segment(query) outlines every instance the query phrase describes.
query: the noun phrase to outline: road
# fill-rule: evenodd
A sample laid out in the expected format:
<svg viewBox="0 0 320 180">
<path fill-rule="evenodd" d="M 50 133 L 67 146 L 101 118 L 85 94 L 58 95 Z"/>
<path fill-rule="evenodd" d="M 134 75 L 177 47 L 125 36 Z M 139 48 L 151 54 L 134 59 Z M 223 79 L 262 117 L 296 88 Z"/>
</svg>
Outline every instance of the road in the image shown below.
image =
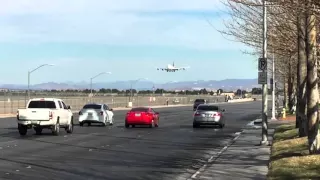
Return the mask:
<svg viewBox="0 0 320 180">
<path fill-rule="evenodd" d="M 236 104 L 221 104 L 221 107 L 226 109 L 226 125 L 224 129 L 212 128 L 192 128 L 192 107 L 161 108 L 156 110 L 160 113 L 160 128 L 124 128 L 124 118 L 126 111 L 115 111 L 115 125 L 106 127 L 96 126 L 75 127 L 74 133 L 70 135 L 62 131 L 61 136 L 52 136 L 49 130 L 44 131 L 44 135 L 36 135 L 31 129 L 26 137 L 22 137 L 18 134 L 15 118 L 0 119 L 0 179 L 15 179 L 19 180 L 40 179 L 59 179 L 74 180 L 105 179 L 112 180 L 165 179 L 169 180 L 190 178 L 209 158 L 221 150 L 229 141 L 235 137 L 235 133 L 240 131 L 243 126 L 258 116 L 261 110 L 261 101 Z"/>
</svg>

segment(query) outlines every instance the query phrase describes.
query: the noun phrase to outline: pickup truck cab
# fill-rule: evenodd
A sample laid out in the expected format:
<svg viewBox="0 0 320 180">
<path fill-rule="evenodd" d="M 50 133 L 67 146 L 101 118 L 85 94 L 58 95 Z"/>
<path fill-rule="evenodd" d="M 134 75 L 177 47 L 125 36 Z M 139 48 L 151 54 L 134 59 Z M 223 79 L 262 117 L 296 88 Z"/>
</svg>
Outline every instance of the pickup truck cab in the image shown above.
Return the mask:
<svg viewBox="0 0 320 180">
<path fill-rule="evenodd" d="M 44 128 L 51 129 L 54 135 L 59 135 L 60 129 L 61 127 L 65 129 L 67 133 L 73 133 L 73 114 L 70 106 L 66 106 L 62 100 L 54 98 L 37 98 L 29 100 L 25 109 L 17 109 L 17 118 L 18 128 L 20 135 L 27 135 L 27 130 L 33 128 L 36 132 L 36 134 L 41 134 Z"/>
</svg>

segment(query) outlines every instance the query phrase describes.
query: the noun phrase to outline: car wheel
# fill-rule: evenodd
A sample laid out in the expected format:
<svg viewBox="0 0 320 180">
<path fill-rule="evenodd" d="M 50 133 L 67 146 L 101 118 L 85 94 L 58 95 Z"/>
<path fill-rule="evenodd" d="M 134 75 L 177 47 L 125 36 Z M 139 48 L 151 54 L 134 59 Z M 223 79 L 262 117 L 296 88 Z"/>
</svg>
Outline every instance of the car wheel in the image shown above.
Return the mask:
<svg viewBox="0 0 320 180">
<path fill-rule="evenodd" d="M 24 136 L 25 135 L 27 134 L 27 128 L 28 130 L 27 126 L 19 124 L 18 125 L 19 134 Z"/>
<path fill-rule="evenodd" d="M 114 120 L 113 116 L 112 119 L 110 123 L 109 124 L 111 127 L 113 124 Z"/>
<path fill-rule="evenodd" d="M 198 125 L 194 123 L 193 126 L 193 128 L 197 128 L 198 126 Z"/>
<path fill-rule="evenodd" d="M 58 120 L 57 122 L 54 126 L 52 130 L 52 134 L 56 136 L 58 136 L 60 131 L 60 125 Z"/>
<path fill-rule="evenodd" d="M 42 134 L 42 130 L 44 130 L 40 127 L 35 127 L 34 129 L 36 133 L 36 135 L 41 135 Z"/>
<path fill-rule="evenodd" d="M 104 128 L 107 124 L 107 120 L 106 118 L 102 124 L 103 127 L 104 125 Z"/>
<path fill-rule="evenodd" d="M 149 128 L 153 128 L 155 126 L 154 121 L 153 119 L 151 123 L 149 126 Z"/>
<path fill-rule="evenodd" d="M 68 133 L 72 133 L 74 128 L 73 119 L 72 117 L 70 123 L 66 129 L 67 134 Z"/>
<path fill-rule="evenodd" d="M 126 123 L 125 124 L 125 128 L 129 128 L 130 125 Z"/>
<path fill-rule="evenodd" d="M 81 122 L 80 121 L 79 126 L 83 126 L 83 123 Z"/>
</svg>

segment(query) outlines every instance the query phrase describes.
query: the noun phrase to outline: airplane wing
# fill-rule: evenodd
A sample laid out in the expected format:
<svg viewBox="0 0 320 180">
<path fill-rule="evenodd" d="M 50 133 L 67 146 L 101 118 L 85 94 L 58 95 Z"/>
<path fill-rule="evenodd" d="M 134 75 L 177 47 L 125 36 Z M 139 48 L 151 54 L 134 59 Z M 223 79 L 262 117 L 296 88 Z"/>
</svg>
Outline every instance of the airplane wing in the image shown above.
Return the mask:
<svg viewBox="0 0 320 180">
<path fill-rule="evenodd" d="M 162 70 L 162 71 L 166 70 L 166 68 L 162 68 L 156 67 L 157 70 Z"/>
<path fill-rule="evenodd" d="M 179 67 L 178 70 L 185 70 L 191 67 L 189 66 L 185 67 Z"/>
</svg>

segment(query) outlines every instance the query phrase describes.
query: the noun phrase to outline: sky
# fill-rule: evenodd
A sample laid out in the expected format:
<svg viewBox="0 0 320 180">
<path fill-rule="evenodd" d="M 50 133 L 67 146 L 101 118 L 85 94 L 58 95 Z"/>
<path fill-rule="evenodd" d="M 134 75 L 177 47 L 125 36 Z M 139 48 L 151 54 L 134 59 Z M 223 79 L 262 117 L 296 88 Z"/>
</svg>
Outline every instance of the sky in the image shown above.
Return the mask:
<svg viewBox="0 0 320 180">
<path fill-rule="evenodd" d="M 33 69 L 42 64 L 54 64 L 54 66 L 45 66 L 31 73 L 31 85 L 46 82 L 89 81 L 91 77 L 102 72 L 109 72 L 113 73 L 99 76 L 93 81 L 108 82 L 147 78 L 154 82 L 162 83 L 170 81 L 203 80 L 218 80 L 234 78 L 257 78 L 257 67 L 255 57 L 243 54 L 241 50 L 246 50 L 245 45 L 228 40 L 216 30 L 225 30 L 224 22 L 230 18 L 225 11 L 225 6 L 218 0 L 83 0 L 0 0 L 0 60 L 1 64 L 0 79 L 0 84 L 26 84 L 28 71 Z M 164 67 L 174 62 L 177 67 L 190 66 L 191 68 L 185 71 L 170 73 L 156 70 L 156 67 Z"/>
</svg>

